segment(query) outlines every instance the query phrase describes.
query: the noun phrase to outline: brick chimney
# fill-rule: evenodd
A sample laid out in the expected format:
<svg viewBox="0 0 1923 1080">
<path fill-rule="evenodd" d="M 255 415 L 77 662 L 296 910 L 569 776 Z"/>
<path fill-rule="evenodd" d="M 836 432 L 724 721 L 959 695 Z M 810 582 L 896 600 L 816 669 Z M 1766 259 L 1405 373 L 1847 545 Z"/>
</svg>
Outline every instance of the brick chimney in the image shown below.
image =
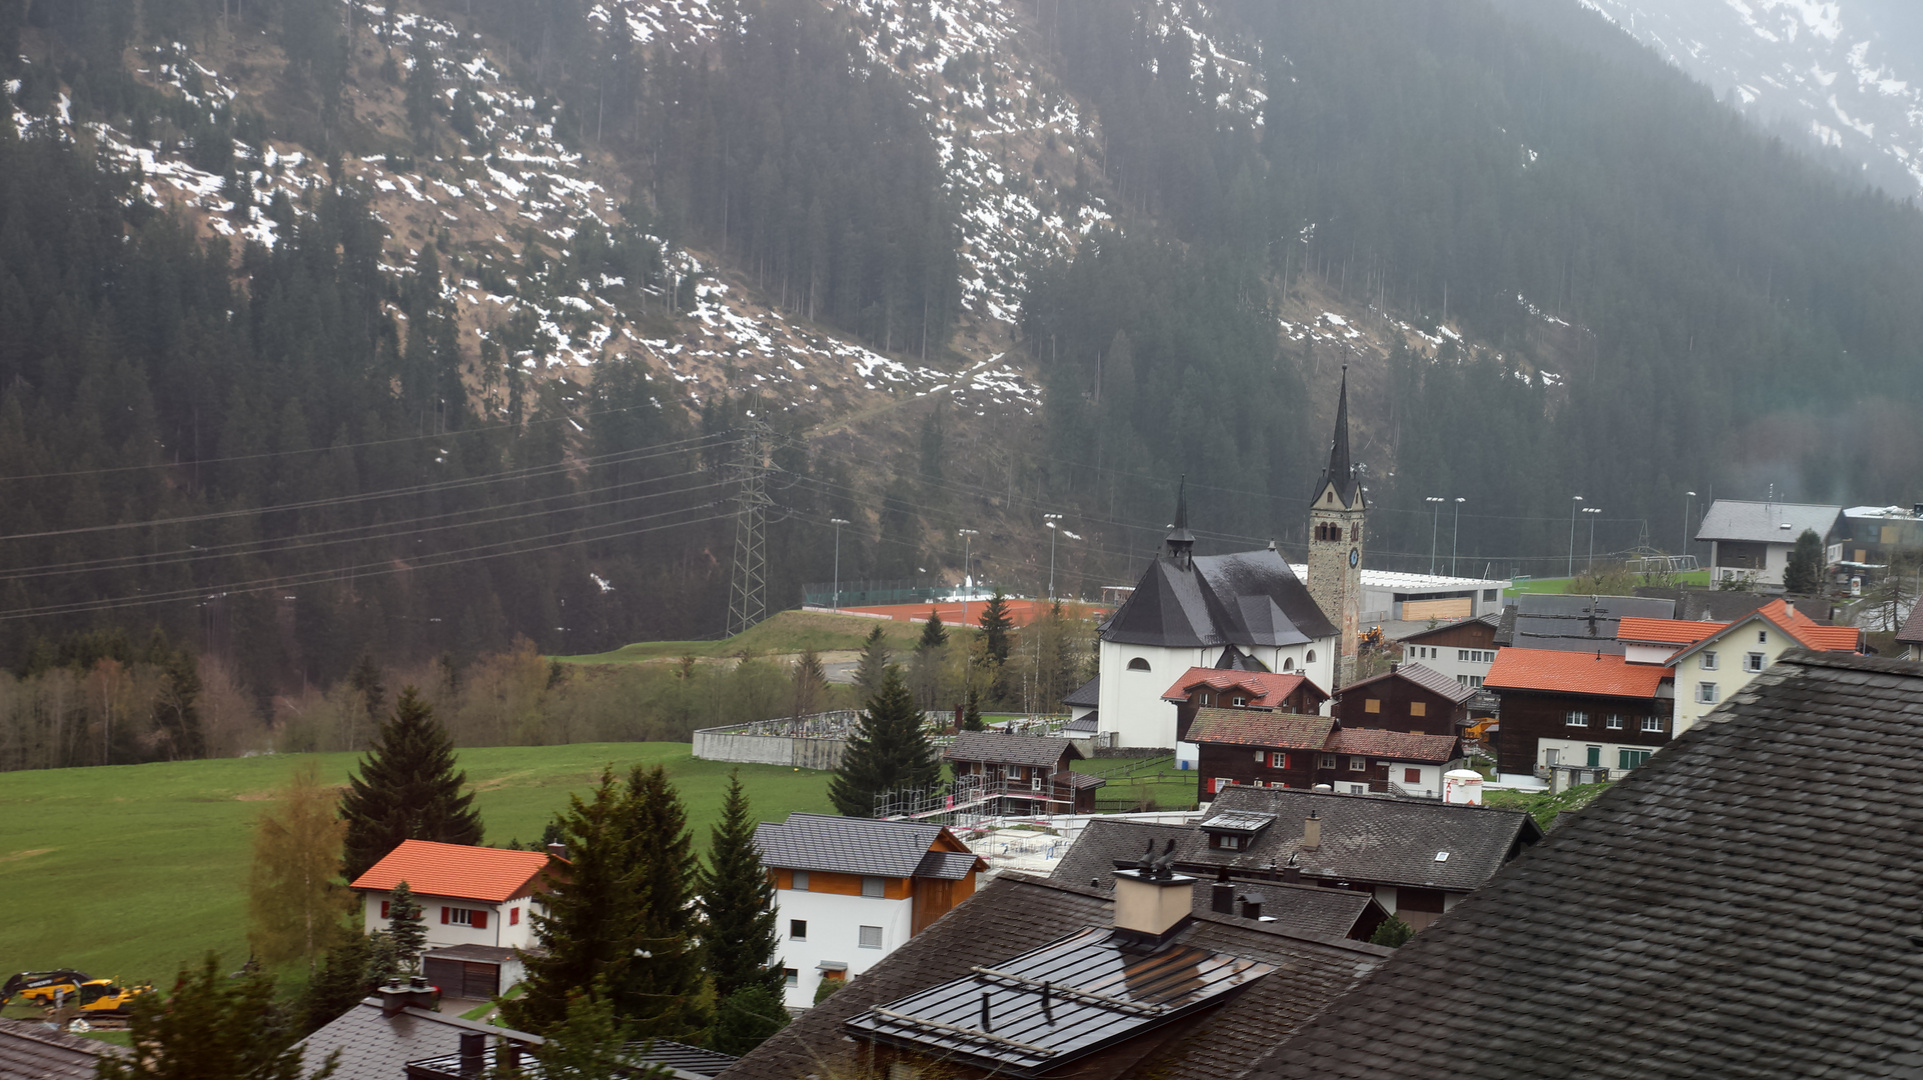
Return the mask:
<svg viewBox="0 0 1923 1080">
<path fill-rule="evenodd" d="M 1229 879 L 1229 870 L 1227 866 L 1223 866 L 1218 869 L 1218 876 L 1211 889 L 1211 909 L 1214 913 L 1229 915 L 1234 914 L 1235 898 L 1235 888 Z"/>
<path fill-rule="evenodd" d="M 432 1011 L 437 1010 L 439 994 L 437 989 L 429 985 L 423 976 L 416 975 L 404 981 L 399 980 L 379 988 L 377 992 L 382 1000 L 383 1016 L 392 1017 L 409 1007 Z"/>
<path fill-rule="evenodd" d="M 459 1075 L 465 1080 L 478 1080 L 485 1068 L 485 1052 L 486 1034 L 478 1032 L 463 1032 L 459 1037 Z"/>
</svg>

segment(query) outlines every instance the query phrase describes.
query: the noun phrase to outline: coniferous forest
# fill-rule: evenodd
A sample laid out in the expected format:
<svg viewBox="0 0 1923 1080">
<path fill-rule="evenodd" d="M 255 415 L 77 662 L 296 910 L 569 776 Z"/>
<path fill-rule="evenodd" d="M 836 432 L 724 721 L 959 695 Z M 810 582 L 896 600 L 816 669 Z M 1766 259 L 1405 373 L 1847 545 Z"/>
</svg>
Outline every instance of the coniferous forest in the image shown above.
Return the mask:
<svg viewBox="0 0 1923 1080">
<path fill-rule="evenodd" d="M 1916 502 L 1923 373 L 1923 217 L 1912 203 L 1853 185 L 1776 143 L 1570 0 L 1226 0 L 1208 13 L 1147 1 L 1050 0 L 1022 7 L 1048 65 L 1100 134 L 1100 158 L 1075 163 L 1077 199 L 1099 195 L 1116 218 L 1064 258 L 1029 266 L 1014 342 L 1047 393 L 1040 420 L 923 411 L 920 443 L 854 453 L 806 445 L 800 416 L 774 415 L 780 510 L 768 533 L 771 608 L 832 573 L 838 517 L 845 577 L 955 579 L 954 529 L 991 514 L 1026 543 L 1045 510 L 1065 513 L 1084 544 L 1079 582 L 1125 581 L 1148 552 L 1185 473 L 1206 543 L 1303 542 L 1302 501 L 1326 450 L 1326 410 L 1345 352 L 1278 332 L 1285 306 L 1324 305 L 1435 336 L 1439 349 L 1355 362 L 1357 445 L 1373 501 L 1371 563 L 1420 570 L 1434 524 L 1423 497 L 1461 495 L 1464 572 L 1557 572 L 1576 493 L 1673 545 L 1689 491 L 1883 504 Z M 638 640 L 713 636 L 726 617 L 736 458 L 750 397 L 688 397 L 661 370 L 610 361 L 577 382 L 509 372 L 504 408 L 484 402 L 440 287 L 461 253 L 431 242 L 402 273 L 382 261 L 387 228 L 352 182 L 263 206 L 279 228 L 274 246 L 198 234 L 178 215 L 136 196 L 144 179 L 77 139 L 6 120 L 0 135 L 0 664 L 20 678 L 115 664 L 143 691 L 191 701 L 193 656 L 218 657 L 227 683 L 255 699 L 341 683 L 369 655 L 391 669 L 439 662 L 450 674 L 488 654 L 539 683 L 528 656 L 596 652 Z M 723 31 L 700 47 L 608 42 L 590 6 L 570 0 L 423 0 L 499 46 L 562 142 L 604 154 L 629 178 L 622 225 L 524 256 L 559 279 L 624 275 L 687 304 L 653 237 L 718 258 L 780 310 L 897 358 L 941 365 L 961 323 L 956 204 L 937 139 L 903 72 L 861 51 L 864 9 L 799 0 L 714 3 Z M 0 77 L 23 116 L 57 112 L 187 147 L 198 167 L 228 177 L 268 139 L 299 139 L 321 160 L 367 151 L 342 103 L 352 34 L 384 34 L 377 8 L 332 0 L 14 0 L 0 4 Z M 239 28 L 282 43 L 290 66 L 278 113 L 189 108 L 128 72 L 132 46 Z M 449 144 L 484 150 L 462 102 L 401 71 L 420 154 Z M 953 452 L 967 424 L 1015 446 L 1003 478 Z M 1219 62 L 1171 24 L 1178 10 L 1249 61 Z M 185 734 L 125 749 L 133 757 L 220 751 Z M 105 759 L 78 744 L 39 763 Z"/>
</svg>

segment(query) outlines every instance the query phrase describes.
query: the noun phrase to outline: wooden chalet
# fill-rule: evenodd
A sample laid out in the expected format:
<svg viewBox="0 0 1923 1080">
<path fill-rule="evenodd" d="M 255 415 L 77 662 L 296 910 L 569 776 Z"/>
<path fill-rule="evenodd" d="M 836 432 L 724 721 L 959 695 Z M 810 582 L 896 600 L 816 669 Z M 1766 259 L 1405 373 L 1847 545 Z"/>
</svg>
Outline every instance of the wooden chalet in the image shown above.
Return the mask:
<svg viewBox="0 0 1923 1080">
<path fill-rule="evenodd" d="M 942 756 L 960 782 L 966 777 L 977 778 L 984 798 L 1000 792 L 1001 813 L 1020 814 L 1094 813 L 1095 791 L 1106 783 L 1102 776 L 1073 772 L 1071 764 L 1084 756 L 1073 741 L 1059 738 L 1013 735 L 996 732 L 961 732 Z"/>
<path fill-rule="evenodd" d="M 1325 785 L 1331 790 L 1350 794 L 1376 793 L 1440 799 L 1443 773 L 1463 754 L 1457 736 L 1343 727 L 1335 717 L 1211 708 L 1199 710 L 1190 737 L 1198 748 L 1198 801 L 1208 802 L 1232 786 L 1305 789 Z"/>
<path fill-rule="evenodd" d="M 1344 686 L 1338 694 L 1334 712 L 1344 726 L 1452 737 L 1469 722 L 1469 702 L 1477 689 L 1422 663 L 1393 664 L 1388 672 Z"/>
<path fill-rule="evenodd" d="M 1207 708 L 1310 714 L 1317 714 L 1330 696 L 1300 672 L 1279 673 L 1222 668 L 1190 667 L 1161 697 L 1177 707 L 1177 741 L 1190 741 L 1189 730 L 1199 710 Z"/>
</svg>

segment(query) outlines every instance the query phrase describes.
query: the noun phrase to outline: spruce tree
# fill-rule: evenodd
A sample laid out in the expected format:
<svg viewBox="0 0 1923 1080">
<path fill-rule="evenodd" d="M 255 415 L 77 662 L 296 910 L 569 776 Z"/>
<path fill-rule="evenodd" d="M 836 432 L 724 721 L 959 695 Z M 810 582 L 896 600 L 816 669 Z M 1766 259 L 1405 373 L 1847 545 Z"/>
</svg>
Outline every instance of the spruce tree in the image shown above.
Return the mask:
<svg viewBox="0 0 1923 1080">
<path fill-rule="evenodd" d="M 392 717 L 381 725 L 372 748 L 361 761 L 360 776 L 350 778 L 350 790 L 342 796 L 340 814 L 349 823 L 345 844 L 345 875 L 351 883 L 406 839 L 419 839 L 455 844 L 479 844 L 483 834 L 481 818 L 472 808 L 473 793 L 463 791 L 466 775 L 455 771 L 456 760 L 451 739 L 413 687 L 403 688 Z"/>
<path fill-rule="evenodd" d="M 547 1034 L 547 1039 L 532 1055 L 538 1066 L 535 1074 L 546 1080 L 607 1080 L 634 1075 L 653 1075 L 652 1071 L 636 1068 L 630 1059 L 629 1044 L 637 1033 L 620 1021 L 604 985 L 596 984 L 592 990 L 578 989 L 569 993 L 564 1002 L 564 1020 Z"/>
<path fill-rule="evenodd" d="M 917 654 L 939 650 L 947 643 L 947 634 L 936 610 L 931 607 L 930 616 L 924 623 L 923 629 L 915 648 Z"/>
<path fill-rule="evenodd" d="M 853 817 L 873 817 L 876 796 L 900 788 L 932 788 L 940 778 L 940 766 L 922 728 L 922 715 L 904 682 L 899 666 L 890 666 L 881 686 L 860 717 L 857 730 L 844 749 L 839 769 L 829 788 L 829 796 L 841 814 Z"/>
<path fill-rule="evenodd" d="M 998 667 L 1006 663 L 1010 653 L 1011 634 L 1013 623 L 1008 611 L 1006 594 L 998 586 L 985 606 L 978 623 L 985 636 L 988 656 L 991 662 Z"/>
<path fill-rule="evenodd" d="M 310 1033 L 339 1017 L 374 990 L 381 980 L 374 979 L 375 944 L 373 938 L 359 933 L 350 933 L 328 950 L 325 959 L 301 996 L 297 1007 L 301 1031 Z"/>
<path fill-rule="evenodd" d="M 857 665 L 854 682 L 863 702 L 867 701 L 879 690 L 884 680 L 890 657 L 882 625 L 876 623 L 866 638 Z"/>
<path fill-rule="evenodd" d="M 712 828 L 708 865 L 701 874 L 702 936 L 707 948 L 707 968 L 714 981 L 717 999 L 726 999 L 742 990 L 758 986 L 778 993 L 783 976 L 774 964 L 777 945 L 774 888 L 764 868 L 754 842 L 755 826 L 737 768 L 731 774 L 720 822 Z"/>
<path fill-rule="evenodd" d="M 1824 560 L 1823 540 L 1813 530 L 1805 529 L 1797 539 L 1787 558 L 1784 575 L 1784 586 L 1787 593 L 1794 595 L 1808 595 L 1820 589 Z"/>
<path fill-rule="evenodd" d="M 971 686 L 968 692 L 965 711 L 961 725 L 961 729 L 965 731 L 986 731 L 986 726 L 979 707 L 979 695 L 975 688 Z"/>
<path fill-rule="evenodd" d="M 420 969 L 420 958 L 426 946 L 427 930 L 422 907 L 414 897 L 408 885 L 403 879 L 391 893 L 388 909 L 389 935 L 394 963 L 401 970 L 408 973 L 418 973 Z"/>
<path fill-rule="evenodd" d="M 722 1053 L 738 1056 L 744 1055 L 787 1025 L 790 1019 L 779 993 L 767 987 L 755 985 L 743 988 L 721 999 L 717 1007 L 717 1015 L 707 1043 L 708 1047 Z"/>
<path fill-rule="evenodd" d="M 540 949 L 525 954 L 527 992 L 502 1004 L 502 1016 L 510 1027 L 539 1035 L 554 1031 L 567 1020 L 569 998 L 583 987 L 595 987 L 591 993 L 613 993 L 609 988 L 622 982 L 641 947 L 642 911 L 638 894 L 641 871 L 629 848 L 624 793 L 610 769 L 605 769 L 590 802 L 571 794 L 569 810 L 562 818 L 569 865 L 553 879 L 544 905 L 533 908 L 532 927 Z"/>
<path fill-rule="evenodd" d="M 698 909 L 693 902 L 699 865 L 683 805 L 661 765 L 645 770 L 636 764 L 628 777 L 624 818 L 626 846 L 639 871 L 636 887 L 639 910 L 639 946 L 646 954 L 628 966 L 624 978 L 610 981 L 616 1012 L 633 1024 L 639 1037 L 688 1041 L 698 1037 L 708 1021 L 699 1001 L 704 979 L 697 940 Z"/>
<path fill-rule="evenodd" d="M 824 670 L 818 653 L 812 647 L 804 650 L 794 665 L 791 674 L 793 693 L 792 715 L 799 716 L 812 714 L 818 711 L 827 696 L 828 687 Z"/>
<path fill-rule="evenodd" d="M 335 1073 L 337 1051 L 311 1071 L 303 1063 L 303 1050 L 293 1044 L 297 1037 L 288 1014 L 274 996 L 273 977 L 252 966 L 238 979 L 224 975 L 217 955 L 210 953 L 196 971 L 181 970 L 170 993 L 140 995 L 133 1008 L 130 1035 L 133 1052 L 125 1057 L 101 1057 L 94 1073 L 101 1080 L 303 1080 L 321 1080 Z"/>
</svg>

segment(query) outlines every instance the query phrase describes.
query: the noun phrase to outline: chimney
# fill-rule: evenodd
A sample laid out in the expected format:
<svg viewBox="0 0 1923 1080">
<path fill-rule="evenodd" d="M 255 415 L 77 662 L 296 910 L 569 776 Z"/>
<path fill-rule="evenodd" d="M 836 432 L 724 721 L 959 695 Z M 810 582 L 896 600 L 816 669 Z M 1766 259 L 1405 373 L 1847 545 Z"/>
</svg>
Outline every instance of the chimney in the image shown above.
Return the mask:
<svg viewBox="0 0 1923 1080">
<path fill-rule="evenodd" d="M 1312 810 L 1305 821 L 1303 837 L 1300 848 L 1305 851 L 1314 851 L 1319 850 L 1321 837 L 1322 825 L 1317 811 Z"/>
<path fill-rule="evenodd" d="M 1918 517 L 1923 517 L 1923 502 L 1913 504 L 1913 516 Z"/>
<path fill-rule="evenodd" d="M 1399 663 L 1395 662 L 1391 662 L 1389 669 L 1390 673 L 1395 673 L 1399 667 Z"/>
<path fill-rule="evenodd" d="M 477 1032 L 463 1032 L 459 1037 L 459 1075 L 465 1080 L 477 1080 L 481 1076 L 485 1066 L 485 1034 Z"/>
<path fill-rule="evenodd" d="M 436 1011 L 438 994 L 435 988 L 427 984 L 424 977 L 417 975 L 404 981 L 399 979 L 376 990 L 382 1000 L 383 1016 L 392 1017 L 409 1007 L 430 1011 Z"/>
<path fill-rule="evenodd" d="M 546 844 L 546 853 L 552 858 L 562 860 L 567 859 L 567 845 L 558 842 Z"/>
<path fill-rule="evenodd" d="M 1212 886 L 1211 911 L 1220 914 L 1234 914 L 1234 886 L 1229 880 L 1229 871 L 1227 866 L 1219 867 L 1217 879 Z"/>
<path fill-rule="evenodd" d="M 497 1053 L 499 1058 L 501 1071 L 504 1075 L 511 1076 L 520 1074 L 524 1048 L 521 1043 L 501 1038 L 497 1043 Z"/>
<path fill-rule="evenodd" d="M 1282 867 L 1281 877 L 1284 882 L 1299 882 L 1302 878 L 1302 870 L 1296 853 L 1291 853 L 1287 863 Z"/>
<path fill-rule="evenodd" d="M 1172 873 L 1165 877 L 1156 876 L 1156 871 L 1144 869 L 1123 869 L 1115 872 L 1114 929 L 1121 934 L 1158 941 L 1164 938 L 1184 922 L 1191 912 L 1192 888 L 1198 881 L 1193 877 Z"/>
<path fill-rule="evenodd" d="M 1257 920 L 1262 917 L 1261 910 L 1264 897 L 1261 893 L 1251 893 L 1241 895 L 1241 917 L 1246 919 Z"/>
</svg>

